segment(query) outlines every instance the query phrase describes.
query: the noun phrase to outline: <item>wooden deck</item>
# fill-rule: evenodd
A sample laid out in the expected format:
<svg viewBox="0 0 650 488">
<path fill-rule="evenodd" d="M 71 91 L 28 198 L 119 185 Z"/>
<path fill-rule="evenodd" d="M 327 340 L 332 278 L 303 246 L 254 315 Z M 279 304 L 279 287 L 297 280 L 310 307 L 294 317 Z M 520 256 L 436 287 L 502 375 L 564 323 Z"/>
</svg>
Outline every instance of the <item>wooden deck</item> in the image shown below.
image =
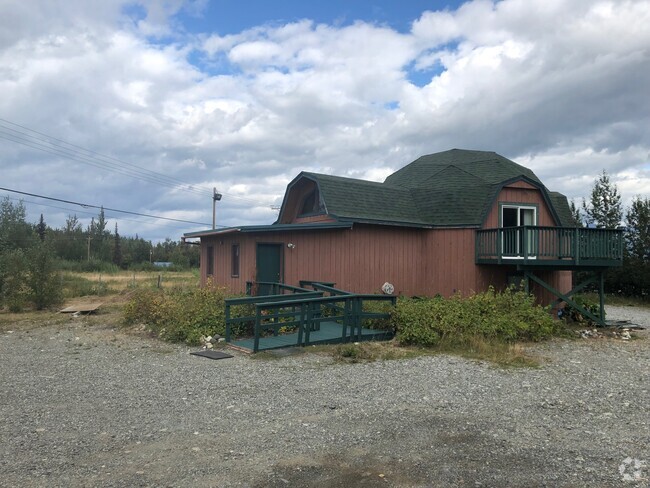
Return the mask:
<svg viewBox="0 0 650 488">
<path fill-rule="evenodd" d="M 549 268 L 578 270 L 588 268 L 600 268 L 622 266 L 624 244 L 623 231 L 618 229 L 575 228 L 531 226 L 502 228 L 483 229 L 476 231 L 475 258 L 476 264 L 516 265 L 519 269 L 534 268 Z"/>
<path fill-rule="evenodd" d="M 350 328 L 349 326 L 344 339 L 343 336 L 343 326 L 335 322 L 320 322 L 320 330 L 315 330 L 310 332 L 309 342 L 305 345 L 305 337 L 302 338 L 302 345 L 299 341 L 299 336 L 298 332 L 286 334 L 273 335 L 259 338 L 259 350 L 266 350 L 309 345 L 330 344 L 347 342 L 352 340 L 356 342 L 375 340 L 386 340 L 393 337 L 393 331 L 381 330 L 362 328 L 360 337 L 355 335 L 351 340 L 350 335 Z M 230 344 L 237 348 L 253 351 L 254 347 L 254 338 L 250 338 L 232 341 Z"/>
</svg>

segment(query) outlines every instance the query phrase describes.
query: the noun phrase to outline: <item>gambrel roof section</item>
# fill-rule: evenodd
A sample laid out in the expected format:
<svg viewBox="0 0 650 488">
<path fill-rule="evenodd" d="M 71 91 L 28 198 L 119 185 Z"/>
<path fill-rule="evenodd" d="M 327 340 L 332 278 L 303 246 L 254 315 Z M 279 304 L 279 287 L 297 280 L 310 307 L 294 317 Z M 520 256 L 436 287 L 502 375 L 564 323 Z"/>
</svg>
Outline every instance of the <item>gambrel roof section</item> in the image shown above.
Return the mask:
<svg viewBox="0 0 650 488">
<path fill-rule="evenodd" d="M 423 156 L 389 176 L 384 183 L 306 172 L 301 173 L 289 184 L 277 223 L 288 223 L 286 214 L 287 196 L 302 179 L 307 179 L 315 183 L 327 215 L 341 222 L 357 222 L 418 227 L 479 227 L 485 219 L 494 201 L 503 187 L 517 181 L 523 181 L 539 189 L 558 225 L 574 226 L 566 197 L 561 194 L 549 191 L 531 170 L 493 152 L 454 149 L 444 152 Z"/>
</svg>

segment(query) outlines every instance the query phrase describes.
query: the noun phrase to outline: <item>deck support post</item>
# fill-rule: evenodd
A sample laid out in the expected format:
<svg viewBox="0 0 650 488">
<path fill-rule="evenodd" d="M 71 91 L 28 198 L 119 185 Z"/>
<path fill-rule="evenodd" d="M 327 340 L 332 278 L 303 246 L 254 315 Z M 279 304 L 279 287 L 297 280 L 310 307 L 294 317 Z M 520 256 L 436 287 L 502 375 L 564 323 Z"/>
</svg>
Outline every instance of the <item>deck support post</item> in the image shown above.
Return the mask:
<svg viewBox="0 0 650 488">
<path fill-rule="evenodd" d="M 302 346 L 303 338 L 303 330 L 305 323 L 305 309 L 306 305 L 304 302 L 300 304 L 300 316 L 298 330 L 298 346 Z"/>
<path fill-rule="evenodd" d="M 230 306 L 227 302 L 225 305 L 225 340 L 226 342 L 230 342 L 231 336 L 231 328 L 230 319 L 231 315 Z"/>
<path fill-rule="evenodd" d="M 604 326 L 605 324 L 605 318 L 604 295 L 604 271 L 601 270 L 599 273 L 599 308 L 601 321 L 601 325 Z"/>
<path fill-rule="evenodd" d="M 528 270 L 524 270 L 524 276 L 530 279 L 560 299 L 560 303 L 563 301 L 570 305 L 582 314 L 601 326 L 605 326 L 604 313 L 604 302 L 601 311 L 601 318 L 597 317 L 570 298 L 571 294 L 575 293 L 574 291 L 564 294 L 559 291 Z"/>
<path fill-rule="evenodd" d="M 588 286 L 596 281 L 596 276 L 591 276 L 568 292 L 565 296 L 570 297 L 578 293 Z M 553 308 L 565 301 L 559 298 L 555 300 L 549 305 Z"/>
<path fill-rule="evenodd" d="M 254 344 L 253 351 L 254 353 L 258 352 L 259 348 L 260 333 L 261 313 L 259 306 L 256 306 L 256 310 L 254 330 Z"/>
</svg>

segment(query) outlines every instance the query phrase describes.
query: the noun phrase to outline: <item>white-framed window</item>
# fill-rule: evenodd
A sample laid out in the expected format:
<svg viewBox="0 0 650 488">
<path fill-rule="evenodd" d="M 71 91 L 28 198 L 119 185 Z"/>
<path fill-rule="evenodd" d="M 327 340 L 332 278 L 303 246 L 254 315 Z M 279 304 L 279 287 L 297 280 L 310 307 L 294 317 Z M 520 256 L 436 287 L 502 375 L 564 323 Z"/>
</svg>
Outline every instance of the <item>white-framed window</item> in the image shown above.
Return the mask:
<svg viewBox="0 0 650 488">
<path fill-rule="evenodd" d="M 510 204 L 503 204 L 501 207 L 501 227 L 515 227 L 527 225 L 537 225 L 537 208 L 534 206 L 530 206 Z"/>
</svg>

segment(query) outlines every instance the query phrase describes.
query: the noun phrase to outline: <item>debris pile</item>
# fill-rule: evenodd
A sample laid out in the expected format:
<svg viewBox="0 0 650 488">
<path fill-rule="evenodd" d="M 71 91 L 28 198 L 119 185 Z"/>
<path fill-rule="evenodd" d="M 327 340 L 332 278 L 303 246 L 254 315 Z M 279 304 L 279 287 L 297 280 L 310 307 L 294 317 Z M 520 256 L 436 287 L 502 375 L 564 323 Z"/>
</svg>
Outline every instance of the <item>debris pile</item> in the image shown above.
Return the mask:
<svg viewBox="0 0 650 488">
<path fill-rule="evenodd" d="M 600 338 L 604 337 L 604 334 L 600 333 L 597 329 L 587 329 L 579 331 L 580 336 L 584 339 L 595 338 Z"/>
<path fill-rule="evenodd" d="M 609 337 L 624 340 L 628 340 L 633 339 L 629 328 L 624 328 L 619 330 L 597 329 L 593 329 L 586 329 L 577 331 L 581 338 L 586 339 L 596 339 Z"/>
<path fill-rule="evenodd" d="M 203 336 L 203 334 L 200 338 L 200 342 L 202 346 L 203 349 L 212 349 L 216 343 L 225 341 L 225 339 L 220 336 L 216 334 L 213 336 Z"/>
<path fill-rule="evenodd" d="M 619 332 L 615 331 L 613 333 L 614 336 L 623 340 L 630 340 L 632 337 L 630 332 L 629 329 L 623 329 Z"/>
</svg>

